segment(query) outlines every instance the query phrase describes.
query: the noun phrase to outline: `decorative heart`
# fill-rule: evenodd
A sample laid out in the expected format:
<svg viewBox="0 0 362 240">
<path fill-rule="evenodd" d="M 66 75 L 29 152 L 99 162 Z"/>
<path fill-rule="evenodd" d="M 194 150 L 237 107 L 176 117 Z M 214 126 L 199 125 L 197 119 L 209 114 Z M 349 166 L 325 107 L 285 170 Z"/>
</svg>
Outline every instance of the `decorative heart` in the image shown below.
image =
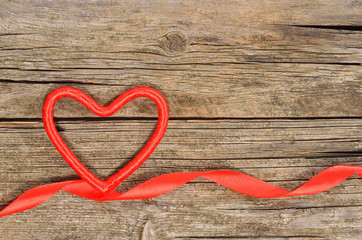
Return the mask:
<svg viewBox="0 0 362 240">
<path fill-rule="evenodd" d="M 104 194 L 108 191 L 113 189 L 118 186 L 121 182 L 132 174 L 135 170 L 139 168 L 142 164 L 153 152 L 163 137 L 167 127 L 169 115 L 167 103 L 163 96 L 156 90 L 148 87 L 137 87 L 127 91 L 118 97 L 110 104 L 104 107 L 100 105 L 85 93 L 75 88 L 69 87 L 61 87 L 50 93 L 45 100 L 43 107 L 43 115 L 44 127 L 52 143 L 65 160 L 81 178 L 88 182 L 94 189 Z M 68 147 L 62 139 L 57 131 L 54 123 L 53 114 L 55 103 L 60 99 L 66 97 L 73 98 L 82 104 L 95 114 L 102 117 L 106 117 L 111 116 L 120 109 L 127 103 L 136 98 L 141 97 L 147 97 L 156 103 L 158 110 L 158 122 L 154 132 L 146 144 L 142 149 L 127 165 L 105 180 L 102 180 L 97 177 L 83 165 Z"/>
</svg>

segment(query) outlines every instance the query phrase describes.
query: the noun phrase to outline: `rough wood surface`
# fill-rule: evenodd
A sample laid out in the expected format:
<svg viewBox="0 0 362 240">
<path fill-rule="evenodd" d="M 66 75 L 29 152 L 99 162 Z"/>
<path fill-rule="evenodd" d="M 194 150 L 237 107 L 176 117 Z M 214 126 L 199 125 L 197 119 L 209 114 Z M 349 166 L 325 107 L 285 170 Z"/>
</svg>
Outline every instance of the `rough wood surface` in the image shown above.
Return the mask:
<svg viewBox="0 0 362 240">
<path fill-rule="evenodd" d="M 350 239 L 360 234 L 362 222 L 361 179 L 354 177 L 328 192 L 314 196 L 269 200 L 246 197 L 200 178 L 170 193 L 152 200 L 108 203 L 96 203 L 61 193 L 48 202 L 30 211 L 2 219 L 2 230 L 20 237 L 31 228 L 33 238 L 52 238 L 53 233 L 45 234 L 42 229 L 57 225 L 57 237 L 67 238 L 84 237 L 91 231 L 103 238 L 122 238 L 167 239 L 171 238 L 188 239 L 203 237 L 230 238 L 267 237 L 272 238 L 285 237 L 321 239 L 338 237 Z M 358 119 L 325 120 L 171 120 L 165 138 L 149 160 L 117 189 L 124 191 L 152 177 L 171 172 L 222 169 L 241 171 L 289 189 L 295 188 L 325 168 L 337 164 L 351 164 L 362 165 L 362 157 L 356 152 L 361 148 L 360 141 L 362 122 Z M 1 202 L 6 203 L 31 187 L 67 179 L 77 179 L 77 175 L 65 163 L 48 140 L 41 122 L 1 122 L 0 143 L 3 147 L 1 154 L 5 156 L 0 173 L 2 196 Z M 145 120 L 114 120 L 58 121 L 58 129 L 77 155 L 99 176 L 106 177 L 127 162 L 147 139 L 155 126 L 155 121 Z M 25 229 L 21 232 L 15 222 L 28 218 L 30 222 L 24 224 Z"/>
<path fill-rule="evenodd" d="M 72 1 L 0 1 L 0 203 L 3 207 L 28 189 L 43 184 L 78 178 L 56 151 L 47 137 L 41 121 L 41 108 L 46 94 L 59 86 L 73 86 L 85 91 L 101 104 L 106 104 L 123 92 L 135 86 L 146 85 L 160 90 L 169 101 L 171 119 L 165 137 L 151 157 L 128 179 L 117 188 L 122 192 L 152 177 L 171 172 L 227 169 L 246 173 L 291 190 L 326 168 L 338 164 L 362 165 L 361 143 L 362 123 L 361 17 L 362 1 L 113 1 L 99 0 L 90 2 Z M 258 199 L 244 196 L 200 178 L 167 194 L 151 200 L 94 203 L 63 192 L 33 210 L 0 219 L 0 239 L 349 239 L 362 239 L 362 180 L 354 176 L 335 188 L 317 195 L 279 199 Z M 135 100 L 110 119 L 99 119 L 73 100 L 65 99 L 58 103 L 55 110 L 58 130 L 81 161 L 100 177 L 105 178 L 128 162 L 147 140 L 154 128 L 157 109 L 149 100 Z"/>
<path fill-rule="evenodd" d="M 17 118 L 40 117 L 43 97 L 53 89 L 61 85 L 72 85 L 87 91 L 99 101 L 105 103 L 125 90 L 138 85 L 153 86 L 165 94 L 170 105 L 170 112 L 172 117 L 307 117 L 330 116 L 361 116 L 361 38 L 360 29 L 354 25 L 361 24 L 361 1 L 308 1 L 304 2 L 276 1 L 187 1 L 180 3 L 164 1 L 143 1 L 122 2 L 96 1 L 87 4 L 76 1 L 32 1 L 2 2 L 0 6 L 0 79 L 0 86 L 3 91 L 0 98 L 0 106 L 11 105 L 0 109 L 0 117 L 12 117 Z M 139 108 L 131 104 L 123 114 L 127 116 L 152 116 L 146 104 Z M 63 108 L 57 112 L 58 116 L 83 116 L 91 114 L 72 105 L 73 111 Z M 331 26 L 323 29 L 318 25 Z"/>
</svg>

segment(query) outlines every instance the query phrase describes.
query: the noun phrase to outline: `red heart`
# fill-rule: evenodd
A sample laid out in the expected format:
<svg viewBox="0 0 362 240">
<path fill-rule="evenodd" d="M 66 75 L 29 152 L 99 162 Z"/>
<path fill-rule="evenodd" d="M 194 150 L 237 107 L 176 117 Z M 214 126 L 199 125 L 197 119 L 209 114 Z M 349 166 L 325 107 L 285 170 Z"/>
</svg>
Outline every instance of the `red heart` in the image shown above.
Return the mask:
<svg viewBox="0 0 362 240">
<path fill-rule="evenodd" d="M 112 190 L 141 166 L 144 161 L 151 155 L 163 137 L 167 127 L 169 115 L 167 103 L 163 96 L 156 90 L 148 87 L 137 87 L 127 91 L 118 97 L 110 104 L 104 107 L 100 105 L 83 92 L 75 88 L 69 87 L 61 87 L 51 92 L 45 100 L 43 107 L 43 115 L 44 127 L 51 141 L 58 151 L 69 165 L 77 172 L 82 179 L 86 181 L 94 188 L 98 191 L 104 193 L 110 190 Z M 85 106 L 96 115 L 103 117 L 107 117 L 112 115 L 120 109 L 127 103 L 136 98 L 141 97 L 148 97 L 156 103 L 158 110 L 158 122 L 155 131 L 141 151 L 124 167 L 116 173 L 105 180 L 102 180 L 97 177 L 84 166 L 67 146 L 60 136 L 55 127 L 53 119 L 53 110 L 56 102 L 60 99 L 66 97 L 73 98 Z"/>
</svg>

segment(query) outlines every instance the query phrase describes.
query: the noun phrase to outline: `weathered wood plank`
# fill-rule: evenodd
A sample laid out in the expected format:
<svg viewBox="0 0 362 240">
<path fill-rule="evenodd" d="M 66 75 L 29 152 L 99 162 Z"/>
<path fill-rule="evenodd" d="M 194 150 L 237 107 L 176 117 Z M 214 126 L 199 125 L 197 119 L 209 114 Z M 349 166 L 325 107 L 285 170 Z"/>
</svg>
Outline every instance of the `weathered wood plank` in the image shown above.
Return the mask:
<svg viewBox="0 0 362 240">
<path fill-rule="evenodd" d="M 362 125 L 361 119 L 266 120 L 174 120 L 170 121 L 165 137 L 151 157 L 145 164 L 146 168 L 168 169 L 177 171 L 190 169 L 195 170 L 218 168 L 223 167 L 232 169 L 249 168 L 264 168 L 268 171 L 276 172 L 271 167 L 282 167 L 289 168 L 291 173 L 296 171 L 292 167 L 324 167 L 352 160 L 354 156 L 360 157 Z M 61 135 L 83 162 L 95 168 L 103 169 L 106 173 L 102 177 L 106 176 L 117 167 L 124 164 L 130 160 L 146 141 L 153 131 L 156 121 L 142 120 L 108 120 L 99 118 L 94 121 L 59 121 L 58 126 Z M 44 130 L 42 122 L 0 122 L 0 143 L 4 166 L 0 171 L 10 170 L 15 167 L 21 173 L 21 167 L 25 170 L 34 164 L 36 169 L 40 167 L 59 167 L 61 174 L 73 173 L 71 169 L 68 173 L 62 168 L 67 166 L 50 142 Z M 15 161 L 20 158 L 27 159 L 29 165 L 25 166 L 23 161 Z M 329 162 L 323 158 L 332 158 L 334 161 Z M 35 171 L 32 176 L 37 178 Z"/>
<path fill-rule="evenodd" d="M 0 230 L 17 239 L 27 234 L 31 238 L 53 239 L 51 232 L 57 230 L 57 238 L 84 238 L 95 233 L 94 239 L 126 238 L 131 239 L 206 239 L 210 238 L 305 239 L 357 239 L 361 234 L 361 201 L 362 187 L 360 179 L 354 177 L 328 192 L 317 195 L 282 199 L 257 199 L 241 195 L 216 184 L 200 179 L 167 194 L 151 200 L 107 203 L 97 203 L 78 198 L 65 193 L 59 193 L 48 202 L 30 211 L 1 219 Z M 293 189 L 327 167 L 337 164 L 362 164 L 360 152 L 361 119 L 353 119 L 275 120 L 171 120 L 164 139 L 149 160 L 117 189 L 124 191 L 152 177 L 166 173 L 182 171 L 195 171 L 215 169 L 229 169 L 247 173 L 288 189 Z M 61 158 L 46 136 L 42 123 L 37 121 L 15 122 L 0 122 L 0 150 L 2 167 L 0 171 L 0 200 L 6 203 L 28 189 L 37 185 L 78 178 Z M 104 177 L 113 173 L 118 166 L 123 165 L 130 159 L 151 134 L 156 121 L 114 119 L 110 120 L 100 119 L 91 121 L 76 120 L 58 121 L 57 126 L 61 134 L 84 163 L 100 176 Z M 17 226 L 22 221 L 22 227 Z"/>
<path fill-rule="evenodd" d="M 193 1 L 184 1 L 181 5 L 173 2 L 121 1 L 117 2 L 95 1 L 90 4 L 62 1 L 53 2 L 35 1 L 1 2 L 0 43 L 0 118 L 40 118 L 43 98 L 56 87 L 68 85 L 80 88 L 102 103 L 107 103 L 124 91 L 134 86 L 145 85 L 154 87 L 162 92 L 169 100 L 171 117 L 306 117 L 329 116 L 361 116 L 362 107 L 361 84 L 361 35 L 357 27 L 361 24 L 360 14 L 362 7 L 358 1 L 325 1 L 302 2 L 278 1 L 202 1 L 197 4 Z M 154 116 L 147 105 L 140 102 L 131 106 L 117 116 Z M 92 116 L 75 104 L 56 112 L 57 116 Z M 318 25 L 328 25 L 327 30 Z"/>
<path fill-rule="evenodd" d="M 218 210 L 210 209 L 214 206 L 211 200 L 209 210 L 197 209 L 193 206 L 172 204 L 162 201 L 149 202 L 145 201 L 119 202 L 112 202 L 100 203 L 84 200 L 61 192 L 40 207 L 17 216 L 10 216 L 2 221 L 1 229 L 3 233 L 11 233 L 15 239 L 24 237 L 24 233 L 30 238 L 54 239 L 54 235 L 61 239 L 83 239 L 87 238 L 98 239 L 180 239 L 225 239 L 280 239 L 358 239 L 360 235 L 361 215 L 361 207 L 313 208 L 303 208 L 259 210 Z M 177 195 L 180 199 L 185 199 L 185 193 L 180 189 Z M 45 217 L 50 213 L 55 217 L 49 219 Z M 208 198 L 216 200 L 210 193 Z M 196 202 L 204 197 L 194 198 Z M 247 202 L 244 197 L 240 201 Z M 308 202 L 308 198 L 303 200 Z"/>
</svg>

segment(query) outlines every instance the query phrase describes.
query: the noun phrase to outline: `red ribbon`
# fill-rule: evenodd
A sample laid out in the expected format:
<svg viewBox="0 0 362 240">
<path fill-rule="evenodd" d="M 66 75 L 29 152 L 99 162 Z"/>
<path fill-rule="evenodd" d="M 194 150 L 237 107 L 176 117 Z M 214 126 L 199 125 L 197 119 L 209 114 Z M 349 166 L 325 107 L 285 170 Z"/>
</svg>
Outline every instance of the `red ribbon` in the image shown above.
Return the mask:
<svg viewBox="0 0 362 240">
<path fill-rule="evenodd" d="M 177 173 L 166 174 L 151 179 L 139 185 L 124 193 L 118 192 L 114 190 L 121 182 L 132 174 L 153 152 L 163 137 L 167 127 L 168 119 L 168 109 L 166 100 L 158 91 L 147 87 L 140 87 L 134 88 L 122 94 L 106 107 L 100 105 L 87 95 L 78 89 L 67 87 L 63 87 L 55 90 L 48 95 L 43 105 L 43 119 L 45 129 L 52 143 L 70 166 L 78 173 L 82 180 L 67 181 L 36 187 L 24 193 L 0 212 L 0 217 L 27 210 L 44 202 L 61 190 L 65 191 L 78 196 L 96 201 L 130 200 L 154 198 L 170 191 L 196 178 L 201 177 L 243 194 L 260 198 L 274 198 L 316 194 L 330 189 L 357 173 L 362 179 L 362 166 L 338 165 L 326 169 L 293 191 L 289 191 L 251 176 L 239 172 L 220 170 L 212 171 Z M 144 147 L 126 166 L 104 181 L 98 178 L 83 165 L 66 145 L 55 128 L 53 120 L 53 110 L 55 104 L 60 98 L 69 97 L 77 100 L 98 116 L 104 117 L 111 116 L 131 100 L 140 97 L 148 97 L 156 103 L 158 110 L 158 122 L 155 130 L 151 137 Z"/>
</svg>

